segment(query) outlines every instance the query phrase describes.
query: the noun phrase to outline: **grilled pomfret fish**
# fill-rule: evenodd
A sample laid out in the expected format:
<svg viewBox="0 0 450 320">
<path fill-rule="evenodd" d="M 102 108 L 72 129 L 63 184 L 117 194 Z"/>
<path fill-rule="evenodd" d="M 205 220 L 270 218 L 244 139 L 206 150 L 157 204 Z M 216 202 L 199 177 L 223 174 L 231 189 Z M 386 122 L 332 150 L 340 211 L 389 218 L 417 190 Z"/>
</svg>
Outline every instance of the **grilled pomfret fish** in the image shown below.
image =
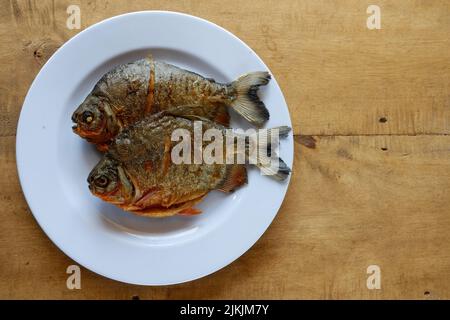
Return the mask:
<svg viewBox="0 0 450 320">
<path fill-rule="evenodd" d="M 160 61 L 155 61 L 150 57 L 121 65 L 105 74 L 97 83 L 91 92 L 84 101 L 75 111 L 72 116 L 73 125 L 73 131 L 80 136 L 97 145 L 100 150 L 106 150 L 109 142 L 123 129 L 147 115 L 182 105 L 195 105 L 210 108 L 203 116 L 225 126 L 229 126 L 229 117 L 227 108 L 230 107 L 257 127 L 262 126 L 269 118 L 269 113 L 264 104 L 256 95 L 259 87 L 268 83 L 270 79 L 269 72 L 256 72 L 247 74 L 228 84 L 216 83 L 213 79 L 209 79 L 197 74 Z"/>
<path fill-rule="evenodd" d="M 225 134 L 225 130 L 230 130 L 212 121 L 196 116 L 180 116 L 169 111 L 163 111 L 145 118 L 123 130 L 111 143 L 108 150 L 100 161 L 92 171 L 87 179 L 90 191 L 96 196 L 125 210 L 139 215 L 157 217 L 171 216 L 177 214 L 195 214 L 201 212 L 192 206 L 201 201 L 211 190 L 218 190 L 229 193 L 247 182 L 246 164 L 206 163 L 206 161 L 190 163 L 173 161 L 173 155 L 178 142 L 172 140 L 174 130 L 183 129 L 189 133 L 189 141 L 194 140 L 194 126 L 201 122 L 201 133 L 209 129 L 217 129 L 218 135 Z M 257 166 L 265 173 L 272 174 L 275 179 L 284 180 L 289 174 L 290 170 L 282 160 L 275 156 L 279 160 L 275 168 L 264 165 L 258 160 Z M 244 135 L 246 146 L 251 139 L 257 139 L 262 132 L 269 133 L 272 129 L 262 129 L 254 135 Z M 278 127 L 279 136 L 285 136 L 290 131 L 290 127 Z M 269 142 L 262 142 L 264 150 L 268 150 Z M 194 154 L 196 150 L 188 149 L 187 154 Z M 237 152 L 235 147 L 237 143 L 233 140 L 233 152 Z M 205 149 L 207 142 L 201 142 L 201 146 Z"/>
</svg>

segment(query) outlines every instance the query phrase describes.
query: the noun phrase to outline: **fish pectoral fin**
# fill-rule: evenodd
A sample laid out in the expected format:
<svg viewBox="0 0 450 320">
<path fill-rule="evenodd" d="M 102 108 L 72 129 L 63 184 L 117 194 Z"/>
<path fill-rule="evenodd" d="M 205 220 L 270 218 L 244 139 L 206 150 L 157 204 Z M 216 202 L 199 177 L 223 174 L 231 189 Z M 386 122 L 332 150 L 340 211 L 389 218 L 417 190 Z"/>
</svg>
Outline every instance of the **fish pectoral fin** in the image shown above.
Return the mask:
<svg viewBox="0 0 450 320">
<path fill-rule="evenodd" d="M 203 106 L 197 105 L 183 105 L 185 106 L 181 106 L 167 110 L 165 110 L 162 112 L 165 116 L 166 115 L 183 118 L 193 121 L 206 121 L 210 120 L 208 116 L 207 112 Z"/>
<path fill-rule="evenodd" d="M 218 190 L 227 193 L 234 191 L 237 188 L 247 183 L 247 171 L 244 165 L 233 164 L 235 165 L 227 165 L 226 175 L 224 180 Z"/>
<path fill-rule="evenodd" d="M 148 205 L 149 200 L 153 197 L 154 197 L 158 196 L 158 192 L 161 190 L 158 188 L 152 188 L 149 190 L 144 194 L 136 201 L 135 201 L 134 205 L 140 207 L 145 207 L 145 205 Z"/>
<path fill-rule="evenodd" d="M 216 111 L 214 116 L 211 120 L 222 125 L 226 127 L 230 127 L 230 118 L 227 107 L 224 105 L 219 105 L 218 107 L 217 105 Z"/>
<path fill-rule="evenodd" d="M 218 104 L 215 106 L 187 105 L 181 106 L 168 110 L 167 113 L 174 116 L 181 117 L 194 121 L 207 119 L 208 120 L 213 121 L 226 127 L 229 127 L 230 117 L 226 105 L 222 104 Z"/>
<path fill-rule="evenodd" d="M 118 166 L 117 168 L 119 179 L 123 187 L 123 192 L 125 196 L 127 199 L 128 200 L 132 198 L 134 194 L 134 189 L 133 185 L 129 179 L 125 169 L 121 166 Z"/>
</svg>

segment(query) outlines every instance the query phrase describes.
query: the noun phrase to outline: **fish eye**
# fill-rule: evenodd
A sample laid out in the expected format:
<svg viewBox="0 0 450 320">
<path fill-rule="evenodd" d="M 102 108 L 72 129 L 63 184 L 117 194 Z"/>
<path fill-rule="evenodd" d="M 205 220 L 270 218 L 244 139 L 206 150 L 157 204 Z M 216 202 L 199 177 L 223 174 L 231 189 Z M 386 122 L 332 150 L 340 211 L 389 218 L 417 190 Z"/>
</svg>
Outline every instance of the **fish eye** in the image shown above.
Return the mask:
<svg viewBox="0 0 450 320">
<path fill-rule="evenodd" d="M 84 111 L 82 114 L 82 118 L 83 122 L 87 123 L 87 124 L 91 123 L 94 119 L 94 114 L 90 111 Z"/>
<path fill-rule="evenodd" d="M 102 175 L 98 177 L 94 180 L 95 185 L 102 188 L 106 187 L 109 183 L 109 181 L 108 177 Z"/>
</svg>

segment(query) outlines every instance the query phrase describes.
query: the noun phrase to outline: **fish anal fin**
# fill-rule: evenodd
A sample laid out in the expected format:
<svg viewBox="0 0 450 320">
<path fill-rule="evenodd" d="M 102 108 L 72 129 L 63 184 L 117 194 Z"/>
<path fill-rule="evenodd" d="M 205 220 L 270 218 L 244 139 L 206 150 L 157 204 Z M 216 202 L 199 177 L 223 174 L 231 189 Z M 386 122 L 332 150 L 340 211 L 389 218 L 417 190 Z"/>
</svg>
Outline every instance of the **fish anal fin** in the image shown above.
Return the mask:
<svg viewBox="0 0 450 320">
<path fill-rule="evenodd" d="M 210 119 L 213 121 L 222 125 L 226 127 L 229 127 L 230 125 L 230 117 L 227 108 L 227 106 L 223 105 L 218 105 L 216 109 L 216 113 L 213 119 Z"/>
<path fill-rule="evenodd" d="M 209 120 L 217 123 L 228 128 L 230 123 L 230 118 L 227 106 L 222 103 L 215 103 L 211 106 L 191 105 L 177 106 L 179 107 L 169 109 L 165 111 L 165 114 L 188 119 L 192 121 L 198 121 Z"/>
<path fill-rule="evenodd" d="M 178 214 L 183 215 L 196 215 L 201 213 L 203 212 L 199 209 L 191 207 L 192 208 L 187 208 L 180 211 Z"/>
<path fill-rule="evenodd" d="M 245 166 L 243 165 L 233 164 L 235 165 L 228 165 L 227 170 L 225 178 L 222 184 L 218 190 L 227 193 L 234 191 L 237 188 L 247 183 L 247 171 Z"/>
<path fill-rule="evenodd" d="M 125 208 L 124 209 L 133 213 L 137 215 L 149 217 L 163 217 L 172 216 L 177 214 L 185 210 L 190 210 L 188 209 L 197 210 L 192 207 L 204 199 L 205 194 L 194 199 L 180 203 L 172 205 L 168 207 L 158 206 L 152 206 L 145 208 L 140 209 L 130 208 L 129 209 Z M 194 215 L 191 213 L 187 215 Z M 191 210 L 186 212 L 192 212 Z M 201 212 L 197 212 L 197 214 Z"/>
</svg>

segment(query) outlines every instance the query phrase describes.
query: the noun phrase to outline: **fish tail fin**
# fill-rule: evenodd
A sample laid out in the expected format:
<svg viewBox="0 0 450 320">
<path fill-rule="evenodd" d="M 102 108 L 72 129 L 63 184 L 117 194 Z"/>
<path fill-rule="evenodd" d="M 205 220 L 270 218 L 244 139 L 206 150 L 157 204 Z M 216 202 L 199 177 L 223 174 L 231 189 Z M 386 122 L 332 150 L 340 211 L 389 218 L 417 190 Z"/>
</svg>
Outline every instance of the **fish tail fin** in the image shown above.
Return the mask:
<svg viewBox="0 0 450 320">
<path fill-rule="evenodd" d="M 244 118 L 257 127 L 261 127 L 270 117 L 269 112 L 263 102 L 259 98 L 257 94 L 259 87 L 268 83 L 271 78 L 270 74 L 267 72 L 254 72 L 243 75 L 229 85 L 236 91 L 236 98 L 231 103 L 231 107 Z"/>
<path fill-rule="evenodd" d="M 290 174 L 291 170 L 283 160 L 274 151 L 272 143 L 272 135 L 278 135 L 278 138 L 285 138 L 291 130 L 291 128 L 287 126 L 281 126 L 269 129 L 260 129 L 254 135 L 250 135 L 248 141 L 248 146 L 252 140 L 254 147 L 252 148 L 249 147 L 248 152 L 254 151 L 253 158 L 250 154 L 251 163 L 255 164 L 260 170 L 262 174 L 270 176 L 279 181 L 285 180 Z"/>
<path fill-rule="evenodd" d="M 272 177 L 277 180 L 282 181 L 286 179 L 289 175 L 291 171 L 291 170 L 287 165 L 282 159 L 278 157 L 277 160 L 278 164 L 277 166 L 265 165 L 257 164 L 258 167 L 264 175 L 267 175 Z"/>
<path fill-rule="evenodd" d="M 227 166 L 225 178 L 218 190 L 227 193 L 234 191 L 237 188 L 247 183 L 247 171 L 245 165 L 234 164 Z"/>
</svg>

